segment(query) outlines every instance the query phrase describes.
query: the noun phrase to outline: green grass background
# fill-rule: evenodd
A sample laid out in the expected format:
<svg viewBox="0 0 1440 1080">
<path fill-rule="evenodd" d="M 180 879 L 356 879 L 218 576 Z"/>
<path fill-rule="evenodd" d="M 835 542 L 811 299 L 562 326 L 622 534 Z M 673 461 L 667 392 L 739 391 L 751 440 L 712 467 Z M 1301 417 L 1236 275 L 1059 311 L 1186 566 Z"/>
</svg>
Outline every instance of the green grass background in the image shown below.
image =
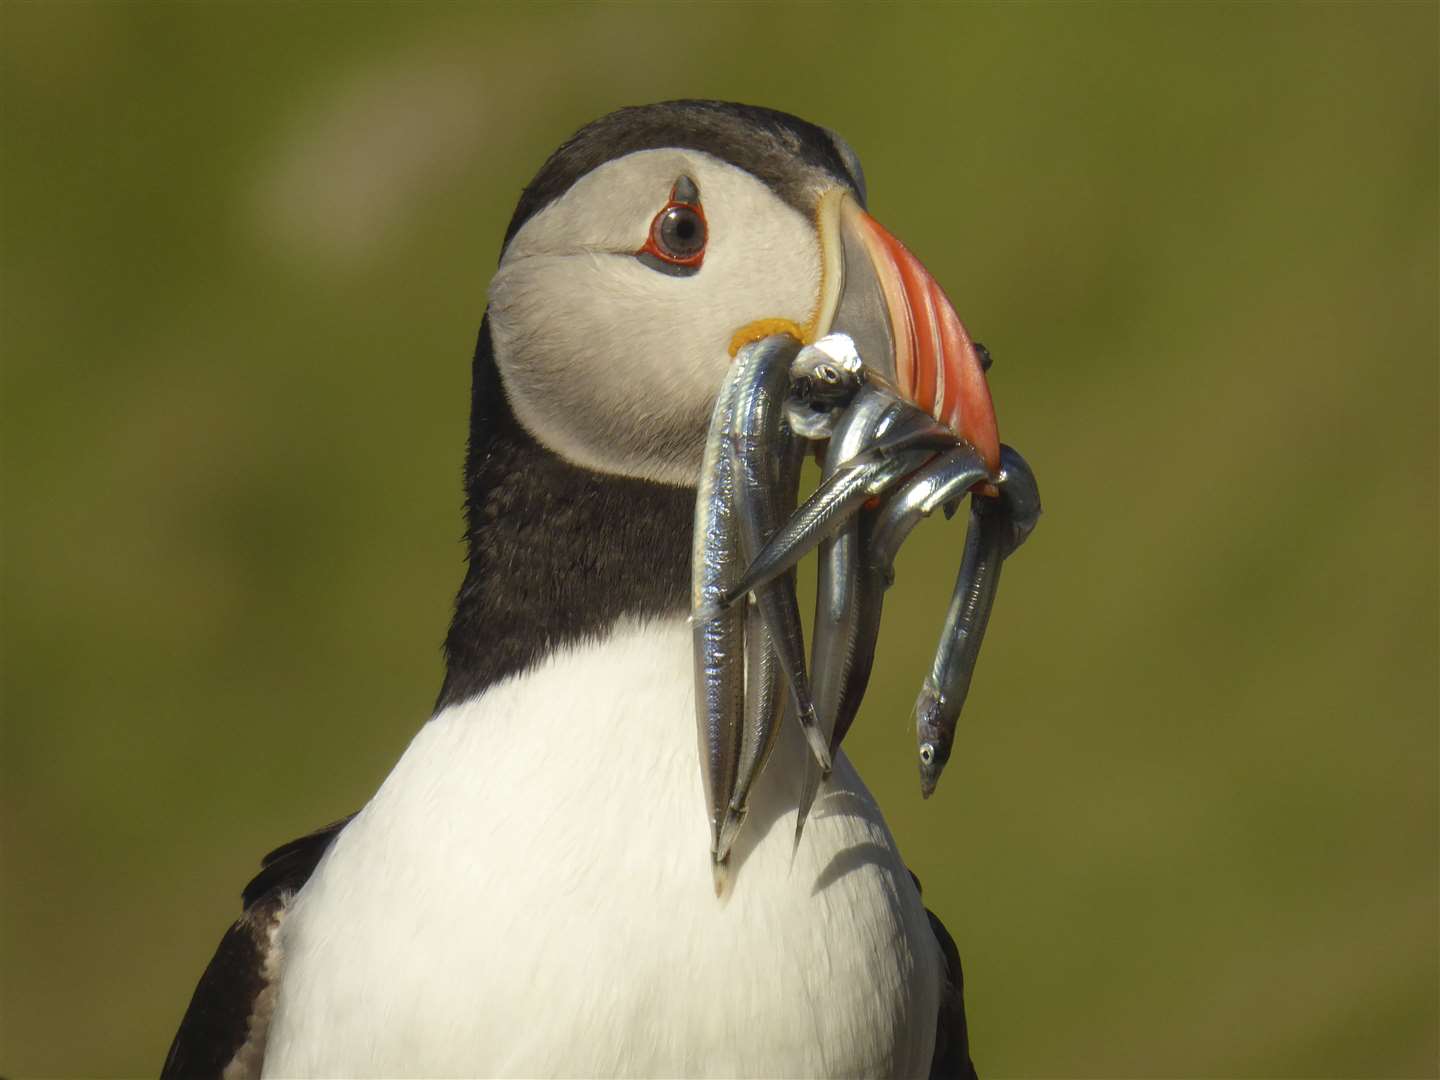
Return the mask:
<svg viewBox="0 0 1440 1080">
<path fill-rule="evenodd" d="M 919 800 L 908 711 L 932 649 L 962 540 L 958 524 L 929 523 L 904 551 L 870 697 L 848 744 L 965 958 L 975 1053 L 983 1073 L 1006 1076 L 1436 1076 L 1440 844 L 1437 781 L 1437 8 L 1434 3 L 905 6 L 500 6 L 19 4 L 1 5 L 0 344 L 3 348 L 3 731 L 0 735 L 0 1074 L 113 1076 L 151 1074 L 261 852 L 361 805 L 425 718 L 440 679 L 439 645 L 461 569 L 460 479 L 470 353 L 503 228 L 520 188 L 564 135 L 612 106 L 686 95 L 772 104 L 839 129 L 864 157 L 875 214 L 920 253 L 997 360 L 991 378 L 1004 436 L 1036 466 L 1048 512 L 1006 577 L 956 754 L 936 799 Z"/>
</svg>

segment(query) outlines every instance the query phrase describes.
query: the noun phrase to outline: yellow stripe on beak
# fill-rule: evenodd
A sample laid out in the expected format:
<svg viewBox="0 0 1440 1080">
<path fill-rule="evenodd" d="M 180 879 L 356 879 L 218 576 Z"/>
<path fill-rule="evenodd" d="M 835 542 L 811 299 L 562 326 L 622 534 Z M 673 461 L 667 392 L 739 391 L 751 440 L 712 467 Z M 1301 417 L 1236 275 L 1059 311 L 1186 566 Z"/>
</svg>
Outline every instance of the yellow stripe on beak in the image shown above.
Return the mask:
<svg viewBox="0 0 1440 1080">
<path fill-rule="evenodd" d="M 813 340 L 813 319 L 808 327 L 802 327 L 791 320 L 783 318 L 763 318 L 742 327 L 733 334 L 729 346 L 729 354 L 732 358 L 746 345 L 777 334 L 788 334 L 806 345 Z"/>
</svg>

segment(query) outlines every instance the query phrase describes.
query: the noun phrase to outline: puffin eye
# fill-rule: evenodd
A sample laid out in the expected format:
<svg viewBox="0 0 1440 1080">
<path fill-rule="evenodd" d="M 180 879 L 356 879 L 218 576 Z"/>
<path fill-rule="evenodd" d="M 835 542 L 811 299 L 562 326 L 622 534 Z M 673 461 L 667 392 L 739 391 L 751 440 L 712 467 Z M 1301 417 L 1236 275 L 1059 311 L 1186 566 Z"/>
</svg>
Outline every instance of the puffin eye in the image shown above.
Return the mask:
<svg viewBox="0 0 1440 1080">
<path fill-rule="evenodd" d="M 674 185 L 669 200 L 652 221 L 647 242 L 636 255 L 643 264 L 661 272 L 678 276 L 688 276 L 698 272 L 702 264 L 708 237 L 708 230 L 697 187 L 688 177 L 681 177 Z"/>
<path fill-rule="evenodd" d="M 680 261 L 692 259 L 703 252 L 706 241 L 706 224 L 702 216 L 692 207 L 684 205 L 672 205 L 658 216 L 652 228 L 652 235 L 662 253 Z"/>
</svg>

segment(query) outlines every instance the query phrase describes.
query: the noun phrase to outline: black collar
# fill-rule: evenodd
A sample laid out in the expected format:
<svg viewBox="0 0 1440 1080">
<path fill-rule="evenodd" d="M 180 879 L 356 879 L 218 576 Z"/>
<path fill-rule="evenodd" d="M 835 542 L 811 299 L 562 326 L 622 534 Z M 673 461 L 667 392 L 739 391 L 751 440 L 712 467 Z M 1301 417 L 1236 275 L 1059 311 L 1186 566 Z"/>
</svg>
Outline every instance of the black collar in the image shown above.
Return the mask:
<svg viewBox="0 0 1440 1080">
<path fill-rule="evenodd" d="M 506 398 L 494 360 L 488 323 L 482 323 L 474 361 L 471 424 L 465 473 L 469 564 L 444 648 L 446 671 L 436 710 L 469 699 L 497 681 L 528 668 L 556 648 L 605 631 L 618 617 L 685 613 L 687 609 L 695 490 L 598 473 L 565 461 L 533 438 L 517 421 Z"/>
</svg>

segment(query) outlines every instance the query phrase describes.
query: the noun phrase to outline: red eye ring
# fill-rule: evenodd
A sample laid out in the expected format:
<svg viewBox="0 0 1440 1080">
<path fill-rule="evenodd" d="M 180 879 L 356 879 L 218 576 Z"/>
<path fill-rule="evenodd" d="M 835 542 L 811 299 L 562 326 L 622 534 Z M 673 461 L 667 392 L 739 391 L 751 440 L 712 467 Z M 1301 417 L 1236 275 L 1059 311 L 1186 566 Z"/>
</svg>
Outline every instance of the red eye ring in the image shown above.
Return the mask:
<svg viewBox="0 0 1440 1080">
<path fill-rule="evenodd" d="M 694 272 L 702 265 L 708 239 L 708 225 L 697 195 L 692 195 L 694 184 L 686 179 L 676 184 L 670 199 L 653 219 L 645 245 L 635 254 L 654 268 Z"/>
</svg>

